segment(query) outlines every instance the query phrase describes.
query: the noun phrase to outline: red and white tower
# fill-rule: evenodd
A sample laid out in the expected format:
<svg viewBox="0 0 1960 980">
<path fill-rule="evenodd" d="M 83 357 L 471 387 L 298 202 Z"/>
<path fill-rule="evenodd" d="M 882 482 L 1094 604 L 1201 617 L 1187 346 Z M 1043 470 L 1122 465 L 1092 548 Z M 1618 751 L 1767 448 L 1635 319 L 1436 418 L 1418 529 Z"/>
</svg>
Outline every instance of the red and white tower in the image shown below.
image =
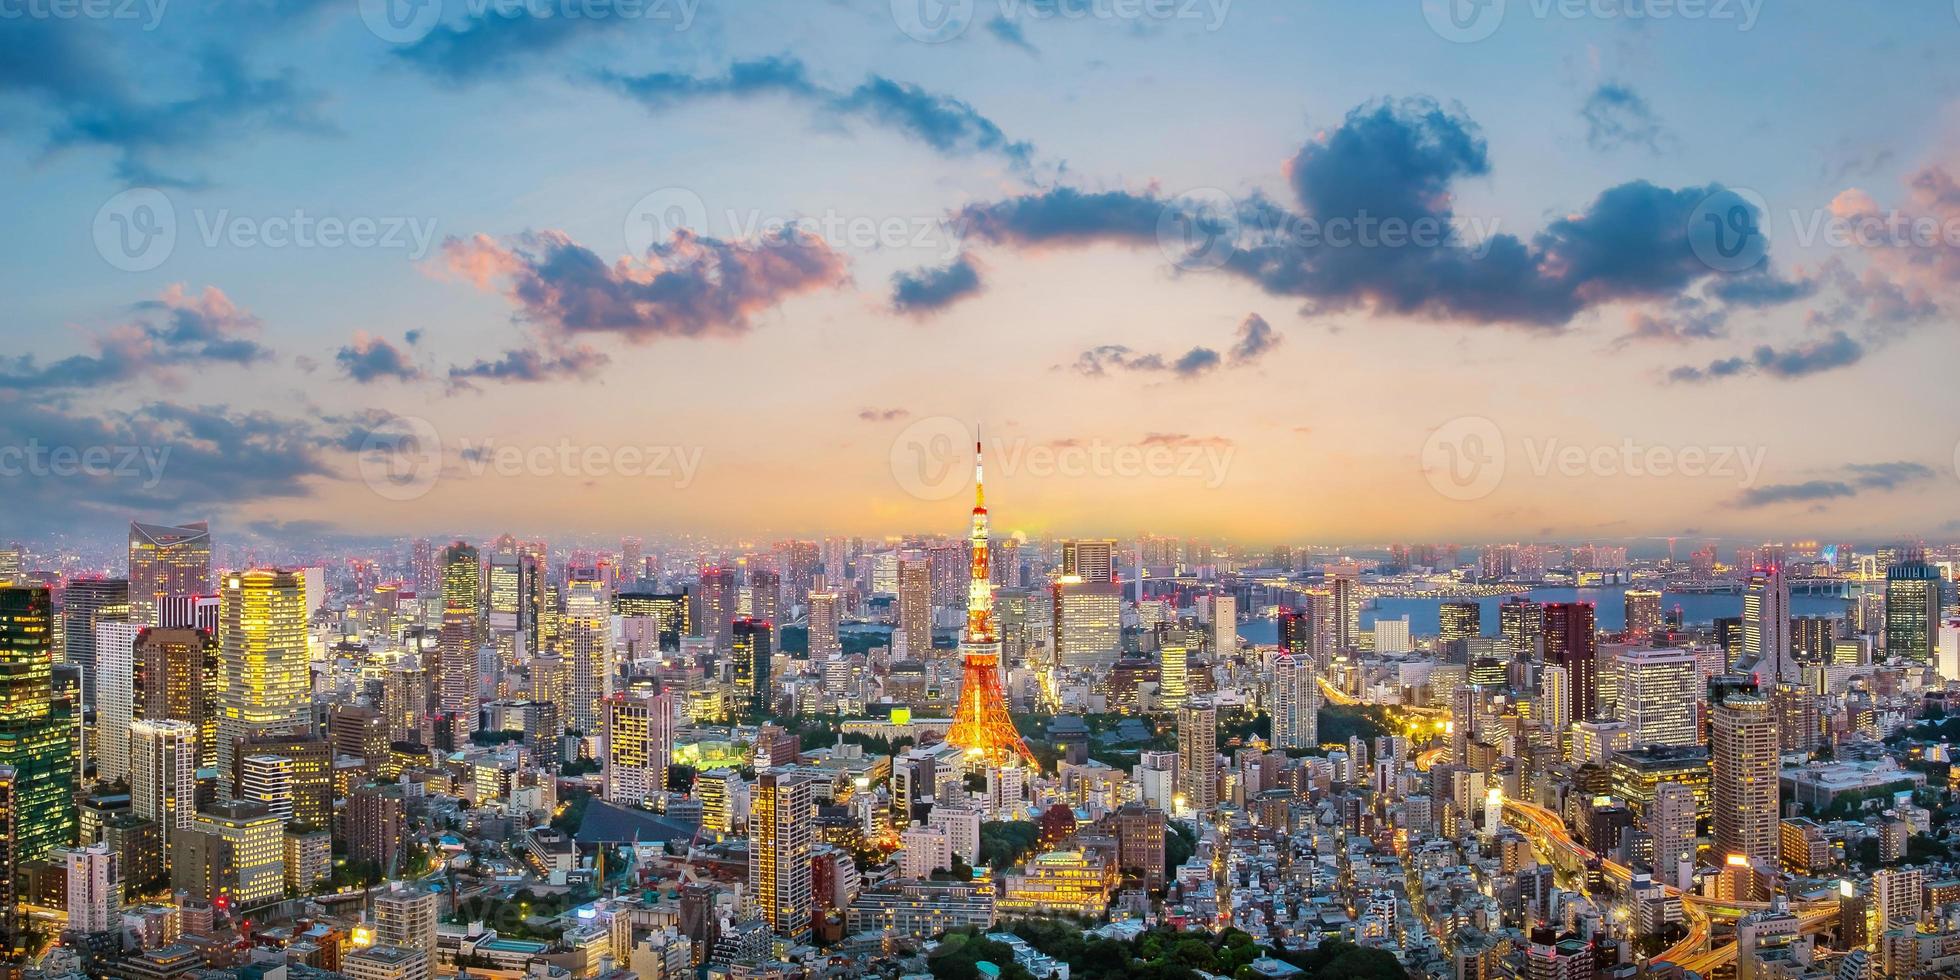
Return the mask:
<svg viewBox="0 0 1960 980">
<path fill-rule="evenodd" d="M 976 499 L 971 522 L 971 563 L 967 623 L 959 643 L 963 661 L 963 676 L 958 705 L 947 738 L 949 743 L 965 750 L 969 758 L 995 768 L 1023 760 L 1031 768 L 1038 764 L 1016 729 L 1007 709 L 1001 682 L 1000 660 L 1002 645 L 996 631 L 989 564 L 989 522 L 984 500 L 981 445 L 976 439 L 975 476 Z"/>
</svg>

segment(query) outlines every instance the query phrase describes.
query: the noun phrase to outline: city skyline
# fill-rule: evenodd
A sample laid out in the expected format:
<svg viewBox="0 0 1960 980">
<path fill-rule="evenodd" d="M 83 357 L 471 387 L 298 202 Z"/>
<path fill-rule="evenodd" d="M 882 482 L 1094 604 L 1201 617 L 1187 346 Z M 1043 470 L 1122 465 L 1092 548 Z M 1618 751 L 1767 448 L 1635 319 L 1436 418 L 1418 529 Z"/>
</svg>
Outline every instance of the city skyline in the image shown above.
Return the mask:
<svg viewBox="0 0 1960 980">
<path fill-rule="evenodd" d="M 627 532 L 665 523 L 719 533 L 888 533 L 941 523 L 893 462 L 984 419 L 1008 532 L 1129 534 L 1162 526 L 1228 538 L 1491 540 L 1645 535 L 1915 537 L 1953 532 L 1957 397 L 1937 374 L 1960 220 L 1949 204 L 1954 68 L 1930 54 L 1960 23 L 1940 4 L 1816 18 L 1741 3 L 1643 20 L 1584 5 L 1524 5 L 1467 35 L 1416 0 L 1352 10 L 1231 4 L 1050 7 L 952 4 L 953 20 L 930 30 L 899 3 L 731 7 L 673 2 L 559 31 L 524 12 L 451 10 L 398 29 L 343 5 L 205 10 L 162 4 L 154 21 L 10 19 L 0 47 L 45 53 L 0 91 L 21 116 L 0 157 L 16 187 L 0 213 L 18 232 L 1 275 L 17 311 L 0 393 L 8 402 L 5 534 L 27 533 L 82 516 L 210 519 L 263 530 L 398 534 L 439 524 L 487 531 L 545 506 L 578 516 L 546 531 Z M 403 435 L 433 457 L 439 479 L 415 495 L 376 494 L 367 475 L 394 466 Z M 1818 42 L 1871 71 L 1823 81 L 1798 68 Z M 1882 392 L 1896 426 L 1862 422 L 1860 393 Z M 1773 100 L 1738 82 L 1755 75 L 1804 78 Z M 1163 140 L 1166 118 L 1196 138 Z"/>
</svg>

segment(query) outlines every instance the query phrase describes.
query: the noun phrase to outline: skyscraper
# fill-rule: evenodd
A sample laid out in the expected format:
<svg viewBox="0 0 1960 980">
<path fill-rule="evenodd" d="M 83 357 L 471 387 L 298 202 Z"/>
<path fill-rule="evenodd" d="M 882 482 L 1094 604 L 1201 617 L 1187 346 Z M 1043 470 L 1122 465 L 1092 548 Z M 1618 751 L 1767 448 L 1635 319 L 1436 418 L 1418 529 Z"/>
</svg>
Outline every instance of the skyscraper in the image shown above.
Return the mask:
<svg viewBox="0 0 1960 980">
<path fill-rule="evenodd" d="M 218 796 L 229 801 L 237 776 L 240 744 L 255 736 L 299 730 L 310 724 L 310 681 L 304 589 L 300 575 L 290 571 L 258 569 L 226 575 L 220 591 L 218 742 L 216 760 L 220 773 Z"/>
<path fill-rule="evenodd" d="M 1159 704 L 1161 708 L 1174 711 L 1182 706 L 1189 694 L 1189 652 L 1183 641 L 1166 638 L 1160 641 L 1159 652 Z"/>
<path fill-rule="evenodd" d="M 1203 815 L 1215 809 L 1218 802 L 1217 788 L 1218 766 L 1216 747 L 1216 711 L 1210 699 L 1192 699 L 1180 710 L 1177 717 L 1178 763 L 1177 795 L 1181 802 L 1180 809 L 1185 813 Z"/>
<path fill-rule="evenodd" d="M 1063 576 L 1053 585 L 1054 649 L 1058 665 L 1065 670 L 1087 670 L 1112 663 L 1120 652 L 1122 601 L 1120 587 L 1112 583 L 1081 581 L 1072 576 Z"/>
<path fill-rule="evenodd" d="M 1317 713 L 1318 709 L 1318 689 L 1314 677 L 1313 661 L 1283 652 L 1273 660 L 1273 674 L 1271 720 L 1274 747 L 1281 749 L 1308 749 L 1318 745 Z"/>
<path fill-rule="evenodd" d="M 1472 639 L 1481 636 L 1481 606 L 1473 601 L 1461 602 L 1444 602 L 1439 608 L 1440 639 L 1446 644 L 1452 641 Z"/>
<path fill-rule="evenodd" d="M 1622 651 L 1618 656 L 1618 718 L 1628 725 L 1633 744 L 1637 746 L 1654 745 L 1685 746 L 1698 745 L 1700 741 L 1697 725 L 1698 679 L 1696 659 L 1690 651 L 1678 649 L 1639 649 Z"/>
<path fill-rule="evenodd" d="M 1571 690 L 1571 673 L 1567 667 L 1557 664 L 1547 663 L 1540 672 L 1540 694 L 1538 708 L 1538 718 L 1547 729 L 1555 734 L 1563 733 L 1572 722 L 1572 710 L 1574 702 Z"/>
<path fill-rule="evenodd" d="M 1779 842 L 1779 737 L 1769 701 L 1755 696 L 1731 695 L 1712 708 L 1711 761 L 1715 851 L 1718 856 L 1739 855 L 1771 864 L 1776 861 Z"/>
<path fill-rule="evenodd" d="M 1543 654 L 1545 623 L 1544 609 L 1541 604 L 1522 596 L 1512 596 L 1499 606 L 1500 632 L 1504 643 L 1514 657 L 1537 658 Z"/>
<path fill-rule="evenodd" d="M 1647 642 L 1662 630 L 1662 593 L 1656 589 L 1627 589 L 1623 598 L 1625 610 L 1625 633 L 1630 642 Z"/>
<path fill-rule="evenodd" d="M 1801 682 L 1801 673 L 1792 656 L 1792 647 L 1789 585 L 1779 560 L 1758 568 L 1751 576 L 1744 598 L 1743 621 L 1743 654 L 1754 661 L 1754 669 L 1766 686 L 1780 681 L 1794 683 Z"/>
<path fill-rule="evenodd" d="M 842 652 L 840 633 L 840 596 L 835 592 L 824 590 L 811 592 L 808 597 L 808 656 L 813 661 L 827 660 L 831 656 Z"/>
<path fill-rule="evenodd" d="M 813 894 L 811 858 L 815 805 L 810 777 L 767 770 L 758 773 L 750 810 L 748 884 L 756 910 L 774 933 L 793 942 L 805 941 L 812 929 Z"/>
<path fill-rule="evenodd" d="M 744 617 L 733 621 L 733 676 L 738 693 L 743 700 L 743 708 L 759 718 L 773 713 L 775 695 L 772 676 L 773 640 L 773 624 L 767 621 Z"/>
<path fill-rule="evenodd" d="M 207 523 L 201 521 L 180 526 L 131 523 L 128 538 L 128 591 L 131 620 L 140 626 L 186 625 L 181 623 L 164 623 L 159 616 L 163 600 L 210 594 L 212 543 Z"/>
<path fill-rule="evenodd" d="M 96 629 L 96 729 L 93 754 L 97 761 L 97 778 L 112 782 L 129 776 L 129 728 L 134 708 L 134 648 L 143 629 L 133 622 L 121 621 L 98 622 Z"/>
<path fill-rule="evenodd" d="M 12 854 L 14 865 L 50 857 L 54 849 L 73 842 L 76 824 L 73 796 L 77 769 L 73 722 L 68 704 L 56 702 L 53 693 L 52 607 L 49 591 L 42 587 L 0 587 L 0 766 L 13 769 L 11 817 L 14 829 Z"/>
<path fill-rule="evenodd" d="M 1884 645 L 1887 658 L 1895 658 L 1911 663 L 1930 664 L 1934 661 L 1941 607 L 1940 597 L 1941 571 L 1916 554 L 1887 567 L 1884 606 Z"/>
<path fill-rule="evenodd" d="M 1065 576 L 1077 576 L 1087 582 L 1115 582 L 1115 564 L 1116 542 L 1110 539 L 1067 539 L 1062 542 L 1062 553 L 1061 574 Z"/>
<path fill-rule="evenodd" d="M 1569 717 L 1577 722 L 1594 718 L 1598 704 L 1597 642 L 1594 604 L 1587 602 L 1545 603 L 1543 636 L 1545 662 L 1566 668 L 1570 682 Z"/>
<path fill-rule="evenodd" d="M 97 623 L 129 620 L 129 592 L 127 579 L 84 578 L 69 581 L 62 592 L 62 631 L 63 649 L 61 662 L 82 667 L 85 696 L 92 702 L 94 696 L 96 643 L 95 634 Z"/>
<path fill-rule="evenodd" d="M 218 647 L 211 635 L 193 627 L 175 627 L 144 630 L 135 643 L 132 714 L 135 718 L 152 721 L 177 720 L 192 726 L 195 738 L 197 767 L 216 767 L 218 702 L 221 685 L 218 669 Z"/>
<path fill-rule="evenodd" d="M 441 577 L 442 612 L 437 655 L 437 703 L 444 717 L 441 724 L 460 742 L 476 731 L 481 698 L 477 655 L 479 640 L 479 606 L 481 590 L 482 569 L 478 549 L 459 541 L 445 549 L 442 556 Z"/>
<path fill-rule="evenodd" d="M 905 659 L 924 660 L 931 655 L 932 586 L 930 561 L 923 553 L 908 551 L 899 554 L 897 570 L 897 627 L 894 633 L 895 655 Z"/>
<path fill-rule="evenodd" d="M 611 693 L 612 668 L 610 606 L 603 577 L 595 568 L 572 569 L 566 584 L 563 622 L 561 626 L 570 677 L 565 694 L 571 701 L 567 715 L 570 727 L 584 733 L 596 733 L 601 723 L 600 701 Z"/>
<path fill-rule="evenodd" d="M 667 767 L 672 761 L 674 706 L 672 693 L 664 692 L 652 695 L 616 694 L 604 699 L 604 755 L 601 773 L 603 800 L 636 807 L 648 797 L 665 789 Z"/>
<path fill-rule="evenodd" d="M 132 812 L 156 824 L 163 855 L 167 861 L 178 833 L 191 827 L 196 812 L 196 771 L 198 767 L 197 730 L 184 720 L 138 720 L 130 726 L 131 773 L 130 778 Z"/>
<path fill-rule="evenodd" d="M 1212 597 L 1212 646 L 1215 656 L 1222 658 L 1231 656 L 1237 649 L 1237 597 L 1229 594 L 1219 594 Z"/>
</svg>

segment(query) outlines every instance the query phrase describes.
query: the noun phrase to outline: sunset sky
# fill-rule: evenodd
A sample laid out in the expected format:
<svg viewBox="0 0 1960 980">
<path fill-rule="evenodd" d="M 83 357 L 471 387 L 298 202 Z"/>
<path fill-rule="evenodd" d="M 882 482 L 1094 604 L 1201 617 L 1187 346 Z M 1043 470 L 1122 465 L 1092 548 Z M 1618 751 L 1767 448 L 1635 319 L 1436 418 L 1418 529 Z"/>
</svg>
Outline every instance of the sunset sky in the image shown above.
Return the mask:
<svg viewBox="0 0 1960 980">
<path fill-rule="evenodd" d="M 1955 5 L 1944 0 L 1786 5 L 1718 1 L 1703 16 L 1633 17 L 1616 4 L 1513 0 L 1463 29 L 1439 0 L 1148 3 L 1005 0 L 952 4 L 942 40 L 923 29 L 918 0 L 701 4 L 639 0 L 639 17 L 567 0 L 406 7 L 406 0 L 176 3 L 117 20 L 0 18 L 0 210 L 8 351 L 0 370 L 4 447 L 143 448 L 162 463 L 76 473 L 0 460 L 6 535 L 196 517 L 261 533 L 959 533 L 972 422 L 983 424 L 996 526 L 1036 532 L 1203 534 L 1259 541 L 1602 539 L 1674 534 L 1875 539 L 1955 531 L 1960 213 Z M 1436 235 L 1424 243 L 1335 240 L 1377 220 Z M 292 239 L 298 215 L 339 222 Z"/>
</svg>

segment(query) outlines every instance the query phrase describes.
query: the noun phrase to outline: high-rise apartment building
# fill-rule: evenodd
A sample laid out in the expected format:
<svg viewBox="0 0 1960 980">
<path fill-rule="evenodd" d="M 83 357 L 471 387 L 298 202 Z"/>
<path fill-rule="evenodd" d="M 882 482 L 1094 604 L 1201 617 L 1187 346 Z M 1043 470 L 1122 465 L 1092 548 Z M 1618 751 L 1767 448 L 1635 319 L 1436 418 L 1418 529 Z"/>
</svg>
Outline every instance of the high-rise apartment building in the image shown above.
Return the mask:
<svg viewBox="0 0 1960 980">
<path fill-rule="evenodd" d="M 68 930 L 86 934 L 120 931 L 122 881 L 119 856 L 107 843 L 69 849 L 65 854 Z"/>
<path fill-rule="evenodd" d="M 1318 692 L 1313 662 L 1288 653 L 1282 653 L 1274 659 L 1271 707 L 1270 712 L 1274 747 L 1281 749 L 1308 749 L 1318 745 Z"/>
<path fill-rule="evenodd" d="M 188 722 L 168 719 L 136 721 L 130 725 L 131 807 L 134 814 L 157 825 L 159 844 L 167 861 L 176 835 L 192 826 L 196 811 L 196 774 L 199 754 L 196 729 Z"/>
<path fill-rule="evenodd" d="M 815 802 L 810 777 L 765 770 L 758 774 L 750 809 L 748 886 L 757 912 L 774 933 L 793 942 L 802 942 L 811 934 L 813 899 L 811 854 L 813 846 Z"/>
<path fill-rule="evenodd" d="M 1712 708 L 1711 761 L 1715 852 L 1718 856 L 1739 855 L 1773 865 L 1777 858 L 1780 744 L 1775 720 L 1768 699 L 1745 695 L 1731 695 Z"/>
<path fill-rule="evenodd" d="M 135 647 L 143 628 L 127 620 L 97 622 L 96 630 L 96 731 L 93 754 L 97 762 L 97 778 L 112 782 L 129 776 L 129 729 L 134 709 L 134 665 Z"/>
<path fill-rule="evenodd" d="M 841 605 L 839 593 L 823 590 L 808 593 L 808 656 L 813 661 L 827 660 L 830 656 L 842 653 L 840 633 L 841 619 Z"/>
<path fill-rule="evenodd" d="M 1662 593 L 1656 589 L 1627 589 L 1623 597 L 1625 616 L 1624 632 L 1630 642 L 1646 643 L 1663 630 Z"/>
<path fill-rule="evenodd" d="M 650 796 L 665 789 L 667 768 L 672 760 L 674 705 L 672 693 L 664 692 L 651 695 L 615 694 L 603 700 L 604 755 L 601 773 L 603 800 L 635 807 Z"/>
<path fill-rule="evenodd" d="M 924 553 L 908 551 L 899 554 L 897 569 L 897 622 L 894 634 L 894 654 L 902 659 L 922 660 L 931 657 L 932 585 L 930 560 Z"/>
<path fill-rule="evenodd" d="M 1179 710 L 1177 718 L 1178 760 L 1177 807 L 1182 813 L 1202 815 L 1210 813 L 1218 804 L 1218 763 L 1216 747 L 1216 710 L 1210 699 L 1193 699 Z"/>
</svg>

